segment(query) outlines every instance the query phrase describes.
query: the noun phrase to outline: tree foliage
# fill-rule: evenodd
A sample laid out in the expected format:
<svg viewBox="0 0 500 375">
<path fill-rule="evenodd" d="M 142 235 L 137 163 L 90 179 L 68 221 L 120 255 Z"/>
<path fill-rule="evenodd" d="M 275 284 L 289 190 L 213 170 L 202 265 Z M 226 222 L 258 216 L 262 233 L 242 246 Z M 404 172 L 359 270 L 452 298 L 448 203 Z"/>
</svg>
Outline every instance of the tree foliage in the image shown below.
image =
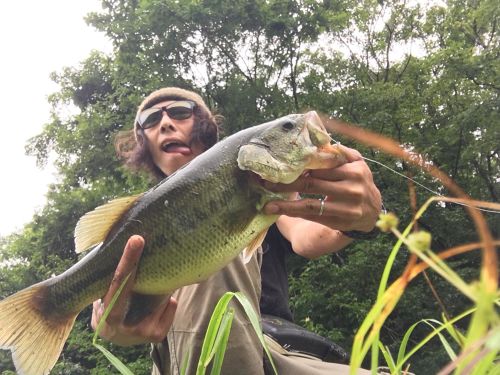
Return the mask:
<svg viewBox="0 0 500 375">
<path fill-rule="evenodd" d="M 22 231 L 1 240 L 0 295 L 4 296 L 69 267 L 77 258 L 73 250 L 73 227 L 80 216 L 108 199 L 144 190 L 150 182 L 123 169 L 113 150 L 113 138 L 117 131 L 130 128 L 141 97 L 160 87 L 174 85 L 199 91 L 213 109 L 225 116 L 225 134 L 292 112 L 313 109 L 355 123 L 392 138 L 410 150 L 418 151 L 458 182 L 475 199 L 499 201 L 499 109 L 500 67 L 498 23 L 500 11 L 495 1 L 449 0 L 445 5 L 409 5 L 407 1 L 289 0 L 224 1 L 206 0 L 102 0 L 103 12 L 89 14 L 87 21 L 113 41 L 113 53 L 108 56 L 93 51 L 78 67 L 67 67 L 51 76 L 61 89 L 49 97 L 53 115 L 41 133 L 28 142 L 26 149 L 43 166 L 52 155 L 61 178 L 48 192 L 46 205 Z M 291 259 L 291 301 L 297 321 L 349 347 L 354 333 L 374 300 L 381 273 L 393 239 L 383 235 L 373 242 L 357 242 L 338 254 L 313 262 Z M 441 311 L 426 282 L 420 279 L 412 286 L 382 332 L 384 341 L 394 348 L 411 324 L 422 318 L 440 317 Z M 474 240 L 476 235 L 461 207 L 449 205 L 432 207 L 418 224 L 432 232 L 435 250 Z M 90 346 L 87 311 L 79 319 L 55 373 L 108 373 L 107 365 Z M 387 209 L 397 212 L 403 223 L 411 218 L 406 179 L 371 163 L 376 182 L 381 189 Z M 447 194 L 433 179 L 397 160 L 345 139 L 340 139 L 369 157 L 385 164 L 440 193 Z M 451 314 L 464 310 L 468 302 L 435 276 L 430 278 Z M 446 359 L 437 344 L 416 357 L 411 369 L 430 371 L 429 360 L 439 369 Z M 147 347 L 123 350 L 123 354 L 137 373 L 148 373 Z M 471 254 L 452 263 L 465 277 L 475 278 L 480 257 Z M 407 260 L 407 255 L 401 254 L 393 273 L 396 277 Z M 499 220 L 491 214 L 488 218 L 498 237 Z M 419 204 L 429 196 L 429 191 L 418 190 Z M 1 369 L 10 368 L 4 352 L 0 358 Z"/>
</svg>

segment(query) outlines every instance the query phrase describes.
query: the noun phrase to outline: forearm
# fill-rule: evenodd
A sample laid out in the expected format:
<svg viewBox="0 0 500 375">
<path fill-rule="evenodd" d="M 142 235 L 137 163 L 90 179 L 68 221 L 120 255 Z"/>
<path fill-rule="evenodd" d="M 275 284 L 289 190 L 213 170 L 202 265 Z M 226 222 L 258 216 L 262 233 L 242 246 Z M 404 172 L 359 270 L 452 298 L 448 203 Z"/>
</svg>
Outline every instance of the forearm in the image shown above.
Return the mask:
<svg viewBox="0 0 500 375">
<path fill-rule="evenodd" d="M 299 218 L 282 215 L 277 222 L 277 226 L 286 239 L 290 241 L 293 251 L 299 255 L 309 259 L 315 259 L 323 255 L 337 252 L 352 242 L 352 239 L 343 234 L 340 231 L 332 229 L 319 223 Z"/>
</svg>

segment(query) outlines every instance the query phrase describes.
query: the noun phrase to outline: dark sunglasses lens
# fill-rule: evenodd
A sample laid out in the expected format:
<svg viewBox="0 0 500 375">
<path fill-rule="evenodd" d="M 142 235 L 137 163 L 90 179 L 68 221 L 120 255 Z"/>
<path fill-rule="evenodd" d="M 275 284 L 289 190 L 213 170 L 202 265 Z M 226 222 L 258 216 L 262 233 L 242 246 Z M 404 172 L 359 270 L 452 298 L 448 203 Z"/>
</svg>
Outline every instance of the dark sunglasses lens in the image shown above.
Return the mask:
<svg viewBox="0 0 500 375">
<path fill-rule="evenodd" d="M 182 120 L 187 119 L 191 117 L 193 113 L 193 109 L 188 107 L 180 106 L 176 106 L 178 107 L 170 107 L 166 109 L 167 113 L 170 118 L 178 120 Z"/>
<path fill-rule="evenodd" d="M 158 108 L 145 116 L 144 120 L 142 121 L 141 125 L 143 129 L 147 129 L 152 127 L 154 126 L 161 120 L 162 116 L 162 109 Z"/>
<path fill-rule="evenodd" d="M 172 103 L 170 106 L 159 108 L 150 108 L 143 111 L 140 115 L 138 121 L 140 125 L 143 129 L 151 128 L 157 125 L 162 119 L 163 115 L 163 111 L 166 111 L 168 115 L 171 119 L 178 120 L 184 120 L 190 118 L 193 114 L 194 102 L 188 101 L 180 101 Z"/>
</svg>

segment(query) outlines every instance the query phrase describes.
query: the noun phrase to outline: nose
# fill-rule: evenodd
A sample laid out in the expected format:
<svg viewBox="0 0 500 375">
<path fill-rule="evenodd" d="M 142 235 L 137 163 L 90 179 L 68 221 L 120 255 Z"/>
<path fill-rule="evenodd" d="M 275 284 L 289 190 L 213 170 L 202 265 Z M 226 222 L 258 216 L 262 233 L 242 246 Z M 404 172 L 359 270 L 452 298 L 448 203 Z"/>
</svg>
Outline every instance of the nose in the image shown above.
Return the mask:
<svg viewBox="0 0 500 375">
<path fill-rule="evenodd" d="M 163 110 L 162 113 L 162 117 L 160 123 L 160 129 L 161 131 L 172 130 L 170 131 L 176 130 L 174 123 L 165 110 Z"/>
</svg>

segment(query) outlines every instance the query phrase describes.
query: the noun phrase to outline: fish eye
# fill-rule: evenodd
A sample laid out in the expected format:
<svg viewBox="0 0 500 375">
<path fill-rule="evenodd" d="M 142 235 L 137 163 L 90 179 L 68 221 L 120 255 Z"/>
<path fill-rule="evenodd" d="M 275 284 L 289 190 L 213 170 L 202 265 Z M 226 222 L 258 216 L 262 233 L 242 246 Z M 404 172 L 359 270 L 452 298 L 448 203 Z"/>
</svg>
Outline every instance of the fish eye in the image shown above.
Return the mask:
<svg viewBox="0 0 500 375">
<path fill-rule="evenodd" d="M 282 125 L 283 130 L 288 131 L 293 129 L 294 127 L 294 123 L 293 123 L 289 121 L 287 122 Z"/>
</svg>

